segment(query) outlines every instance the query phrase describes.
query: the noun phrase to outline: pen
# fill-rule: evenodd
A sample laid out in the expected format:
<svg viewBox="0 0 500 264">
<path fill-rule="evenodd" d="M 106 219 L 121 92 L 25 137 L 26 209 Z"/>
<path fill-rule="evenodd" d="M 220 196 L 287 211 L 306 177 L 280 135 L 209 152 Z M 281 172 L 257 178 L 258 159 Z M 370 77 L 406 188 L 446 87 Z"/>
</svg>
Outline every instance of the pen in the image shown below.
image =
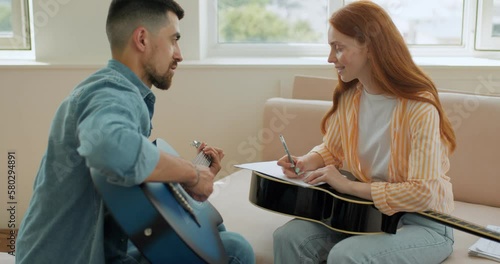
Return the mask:
<svg viewBox="0 0 500 264">
<path fill-rule="evenodd" d="M 283 136 L 283 135 L 280 134 L 279 136 L 282 143 L 284 147 L 286 155 L 288 156 L 289 161 L 292 165 L 292 168 L 295 168 L 294 170 L 297 175 L 299 174 L 299 169 L 296 167 L 295 167 L 295 163 L 288 149 L 287 145 Z"/>
</svg>

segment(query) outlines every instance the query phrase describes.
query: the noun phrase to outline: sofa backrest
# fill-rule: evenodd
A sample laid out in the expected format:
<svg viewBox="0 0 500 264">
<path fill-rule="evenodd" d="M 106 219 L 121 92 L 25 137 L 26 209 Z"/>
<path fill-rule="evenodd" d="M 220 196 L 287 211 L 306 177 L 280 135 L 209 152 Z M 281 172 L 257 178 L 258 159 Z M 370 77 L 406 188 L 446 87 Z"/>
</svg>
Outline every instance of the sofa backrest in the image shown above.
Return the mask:
<svg viewBox="0 0 500 264">
<path fill-rule="evenodd" d="M 333 91 L 337 81 L 331 78 L 320 77 L 300 75 L 294 77 L 292 92 L 292 98 L 296 99 L 317 100 L 324 100 L 331 101 L 333 97 Z"/>
<path fill-rule="evenodd" d="M 439 92 L 441 102 L 451 122 L 455 132 L 457 145 L 455 152 L 450 157 L 450 162 L 451 166 L 448 174 L 451 178 L 455 197 L 456 200 L 473 203 L 477 203 L 500 207 L 500 97 L 479 95 L 451 92 Z"/>
<path fill-rule="evenodd" d="M 500 97 L 470 94 L 446 91 L 439 94 L 443 106 L 455 130 L 457 141 L 457 149 L 450 157 L 451 168 L 448 174 L 453 185 L 455 200 L 492 206 L 500 207 Z M 301 155 L 306 153 L 314 146 L 321 142 L 320 122 L 322 117 L 331 106 L 332 91 L 337 81 L 329 78 L 309 76 L 296 76 L 294 80 L 292 98 L 271 98 L 266 103 L 264 111 L 264 129 L 273 134 L 262 148 L 261 156 L 263 160 L 274 160 L 284 155 L 284 151 L 277 134 L 283 134 L 286 139 L 292 154 Z M 275 125 L 277 116 L 288 117 L 284 126 L 279 127 Z"/>
<path fill-rule="evenodd" d="M 285 154 L 283 146 L 278 136 L 282 133 L 287 142 L 287 146 L 292 155 L 302 155 L 306 153 L 313 147 L 322 142 L 322 135 L 320 129 L 320 123 L 323 116 L 331 106 L 331 102 L 322 100 L 309 100 L 297 99 L 275 98 L 271 98 L 266 101 L 264 108 L 263 125 L 263 135 L 266 135 L 261 147 L 261 159 L 264 161 L 276 160 L 280 158 Z"/>
</svg>

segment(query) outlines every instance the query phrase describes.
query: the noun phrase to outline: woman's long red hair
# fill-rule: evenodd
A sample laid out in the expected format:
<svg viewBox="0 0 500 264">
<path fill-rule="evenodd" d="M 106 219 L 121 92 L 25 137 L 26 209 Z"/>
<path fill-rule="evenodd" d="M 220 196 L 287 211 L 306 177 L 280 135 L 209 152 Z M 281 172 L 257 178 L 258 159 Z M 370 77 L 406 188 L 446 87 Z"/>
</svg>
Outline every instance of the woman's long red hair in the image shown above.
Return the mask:
<svg viewBox="0 0 500 264">
<path fill-rule="evenodd" d="M 453 152 L 456 146 L 456 138 L 452 127 L 441 105 L 436 87 L 433 82 L 414 62 L 407 46 L 403 38 L 390 17 L 380 6 L 370 1 L 365 0 L 354 2 L 345 6 L 333 14 L 329 20 L 330 25 L 338 31 L 357 40 L 361 44 L 366 45 L 370 54 L 370 64 L 372 71 L 373 82 L 387 94 L 394 95 L 398 97 L 430 103 L 437 108 L 440 118 L 440 128 L 441 136 L 448 145 L 450 152 Z M 340 77 L 333 94 L 333 106 L 323 118 L 321 125 L 322 133 L 326 133 L 327 120 L 337 109 L 338 103 L 343 93 L 356 87 L 360 81 L 356 79 L 347 83 L 341 81 Z M 424 93 L 431 94 L 431 98 L 423 97 Z"/>
</svg>

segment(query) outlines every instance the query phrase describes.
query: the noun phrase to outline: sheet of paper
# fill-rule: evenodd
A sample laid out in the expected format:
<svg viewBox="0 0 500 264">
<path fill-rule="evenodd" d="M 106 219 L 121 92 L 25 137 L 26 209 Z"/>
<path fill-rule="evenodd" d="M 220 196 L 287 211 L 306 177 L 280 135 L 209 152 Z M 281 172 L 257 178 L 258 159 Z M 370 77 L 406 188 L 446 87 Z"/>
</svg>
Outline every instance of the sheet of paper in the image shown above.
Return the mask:
<svg viewBox="0 0 500 264">
<path fill-rule="evenodd" d="M 258 162 L 235 165 L 235 167 L 246 169 L 259 172 L 267 175 L 287 181 L 301 186 L 308 187 L 313 186 L 313 185 L 306 183 L 299 179 L 291 179 L 285 176 L 283 172 L 281 167 L 277 165 L 277 161 L 275 159 L 274 161 Z M 314 185 L 319 185 L 323 183 L 319 183 Z"/>
<path fill-rule="evenodd" d="M 469 254 L 487 258 L 500 262 L 500 243 L 490 240 L 483 238 L 479 238 L 469 249 Z M 500 226 L 489 225 L 485 228 L 499 232 L 500 232 Z"/>
</svg>

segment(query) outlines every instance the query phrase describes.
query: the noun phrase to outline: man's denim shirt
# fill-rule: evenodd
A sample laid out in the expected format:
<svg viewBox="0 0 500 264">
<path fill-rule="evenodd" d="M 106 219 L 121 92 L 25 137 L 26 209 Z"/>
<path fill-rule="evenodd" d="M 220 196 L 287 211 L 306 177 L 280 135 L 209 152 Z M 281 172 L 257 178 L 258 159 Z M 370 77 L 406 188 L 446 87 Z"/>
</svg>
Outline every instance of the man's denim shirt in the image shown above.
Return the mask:
<svg viewBox="0 0 500 264">
<path fill-rule="evenodd" d="M 118 185 L 129 186 L 142 183 L 154 169 L 159 159 L 159 151 L 149 140 L 155 97 L 149 88 L 126 66 L 115 60 L 110 60 L 107 66 L 92 75 L 76 87 L 60 106 L 51 125 L 47 151 L 42 160 L 34 185 L 34 192 L 28 209 L 22 222 L 16 245 L 16 263 L 89 263 L 96 264 L 117 261 L 125 254 L 127 243 L 125 236 L 108 217 L 103 202 L 93 186 L 91 171 Z"/>
</svg>

